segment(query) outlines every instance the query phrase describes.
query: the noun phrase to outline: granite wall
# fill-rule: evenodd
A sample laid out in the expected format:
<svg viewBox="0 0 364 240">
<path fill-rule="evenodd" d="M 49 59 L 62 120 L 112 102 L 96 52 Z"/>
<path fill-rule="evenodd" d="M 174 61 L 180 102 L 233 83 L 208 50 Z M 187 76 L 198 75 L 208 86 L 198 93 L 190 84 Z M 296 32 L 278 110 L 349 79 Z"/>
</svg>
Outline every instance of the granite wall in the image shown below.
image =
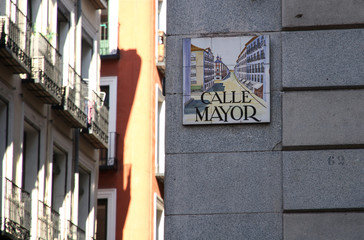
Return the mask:
<svg viewBox="0 0 364 240">
<path fill-rule="evenodd" d="M 310 239 L 351 240 L 364 239 L 364 34 L 364 2 L 355 0 L 342 1 L 292 0 L 169 0 L 167 10 L 166 117 L 165 229 L 165 239 L 171 240 L 212 239 L 263 239 L 276 240 Z M 182 125 L 183 92 L 182 38 L 242 36 L 240 35 L 270 35 L 271 122 L 266 124 L 212 125 L 186 126 Z"/>
</svg>

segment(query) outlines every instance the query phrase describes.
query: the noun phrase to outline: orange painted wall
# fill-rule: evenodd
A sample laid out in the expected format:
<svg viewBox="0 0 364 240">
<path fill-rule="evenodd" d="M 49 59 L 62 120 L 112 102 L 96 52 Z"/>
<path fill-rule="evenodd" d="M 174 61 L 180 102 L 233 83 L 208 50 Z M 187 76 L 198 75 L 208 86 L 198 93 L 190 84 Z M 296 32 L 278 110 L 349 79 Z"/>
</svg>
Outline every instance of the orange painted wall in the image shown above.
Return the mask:
<svg viewBox="0 0 364 240">
<path fill-rule="evenodd" d="M 155 84 L 160 82 L 155 60 L 155 0 L 121 0 L 119 4 L 119 38 L 120 60 L 102 60 L 101 71 L 101 76 L 118 76 L 117 123 L 117 130 L 119 134 L 118 145 L 118 156 L 119 164 L 117 170 L 100 171 L 99 178 L 99 188 L 117 188 L 117 206 L 116 239 L 132 240 L 153 239 L 154 199 L 154 192 L 160 195 L 155 174 Z"/>
</svg>

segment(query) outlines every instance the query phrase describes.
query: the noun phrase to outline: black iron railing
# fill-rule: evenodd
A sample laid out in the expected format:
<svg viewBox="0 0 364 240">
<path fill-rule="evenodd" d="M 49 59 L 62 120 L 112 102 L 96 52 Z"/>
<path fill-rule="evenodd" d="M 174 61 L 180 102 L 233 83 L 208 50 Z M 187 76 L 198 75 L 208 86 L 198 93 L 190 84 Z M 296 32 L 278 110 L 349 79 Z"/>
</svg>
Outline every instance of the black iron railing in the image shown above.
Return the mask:
<svg viewBox="0 0 364 240">
<path fill-rule="evenodd" d="M 44 100 L 49 101 L 52 103 L 60 103 L 62 98 L 62 58 L 60 54 L 51 44 L 46 37 L 39 33 L 35 33 L 32 40 L 32 48 L 33 52 L 32 57 L 32 75 L 31 77 L 36 83 L 41 85 L 47 93 L 41 93 L 42 89 L 34 93 L 40 96 L 49 95 L 56 99 L 54 100 L 50 98 Z"/>
<path fill-rule="evenodd" d="M 0 48 L 5 48 L 9 49 L 12 53 L 13 57 L 24 66 L 16 66 L 16 64 L 5 57 L 3 60 L 7 61 L 7 65 L 13 68 L 14 73 L 29 73 L 31 65 L 30 51 L 31 31 L 31 25 L 25 14 L 20 10 L 17 4 L 10 0 L 2 0 L 2 5 L 6 8 L 1 12 L 5 13 L 0 17 Z"/>
<path fill-rule="evenodd" d="M 108 141 L 108 149 L 100 149 L 100 154 L 99 165 L 100 169 L 104 170 L 109 169 L 116 169 L 118 161 L 117 160 L 117 152 L 118 140 L 119 134 L 115 132 L 109 132 Z"/>
<path fill-rule="evenodd" d="M 102 141 L 106 144 L 108 144 L 108 120 L 109 112 L 108 108 L 104 105 L 104 99 L 97 93 L 93 91 L 93 101 L 94 107 L 93 105 L 94 110 L 92 118 L 91 128 L 93 133 L 98 135 L 101 141 Z"/>
<path fill-rule="evenodd" d="M 68 221 L 68 228 L 67 235 L 67 239 L 72 240 L 85 240 L 85 231 L 80 228 L 75 224 L 70 221 Z"/>
<path fill-rule="evenodd" d="M 91 142 L 94 147 L 99 149 L 108 148 L 108 116 L 109 114 L 108 109 L 103 103 L 103 99 L 100 95 L 95 92 L 93 92 L 92 98 L 87 101 L 87 128 L 83 129 L 82 132 L 87 139 Z"/>
<path fill-rule="evenodd" d="M 100 55 L 108 55 L 109 53 L 109 40 L 105 39 L 106 40 L 100 40 Z"/>
<path fill-rule="evenodd" d="M 76 72 L 74 68 L 69 65 L 68 68 L 68 81 L 66 85 L 62 89 L 62 100 L 60 105 L 53 105 L 53 109 L 55 109 L 60 114 L 70 123 L 72 127 L 77 128 L 86 128 L 88 123 L 88 108 L 87 104 L 88 90 L 88 83 L 82 79 L 80 75 Z"/>
<path fill-rule="evenodd" d="M 60 232 L 60 217 L 59 213 L 52 209 L 52 208 L 45 204 L 41 201 L 39 201 L 38 204 L 38 237 L 39 239 L 48 240 L 61 239 L 59 238 Z"/>
<path fill-rule="evenodd" d="M 20 239 L 30 239 L 31 213 L 31 201 L 30 194 L 18 186 L 9 179 L 5 178 L 4 208 L 4 218 L 2 222 L 4 229 L 5 233 L 15 238 Z"/>
<path fill-rule="evenodd" d="M 31 74 L 26 78 L 28 79 L 23 79 L 23 83 L 25 83 L 27 88 L 29 88 L 35 96 L 45 103 L 55 105 L 61 104 L 62 100 L 62 58 L 59 53 L 41 33 L 35 33 L 32 37 L 31 45 L 32 49 L 32 55 Z"/>
<path fill-rule="evenodd" d="M 67 110 L 71 112 L 79 121 L 84 126 L 86 126 L 87 122 L 87 113 L 86 102 L 87 94 L 88 90 L 86 82 L 82 80 L 81 76 L 75 71 L 75 69 L 70 66 L 69 67 L 69 82 L 67 88 L 66 98 L 66 102 L 65 102 Z"/>
</svg>

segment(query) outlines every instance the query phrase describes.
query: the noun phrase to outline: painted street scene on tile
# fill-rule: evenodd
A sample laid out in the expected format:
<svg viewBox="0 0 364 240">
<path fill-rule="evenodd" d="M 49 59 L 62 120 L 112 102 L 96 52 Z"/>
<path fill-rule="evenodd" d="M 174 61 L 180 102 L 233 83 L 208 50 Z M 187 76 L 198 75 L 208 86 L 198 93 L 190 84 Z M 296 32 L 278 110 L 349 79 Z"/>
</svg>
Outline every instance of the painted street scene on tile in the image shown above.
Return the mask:
<svg viewBox="0 0 364 240">
<path fill-rule="evenodd" d="M 245 37 L 210 38 L 206 38 L 184 39 L 183 44 L 184 72 L 184 95 L 183 102 L 184 106 L 183 121 L 184 125 L 197 124 L 216 124 L 239 123 L 257 123 L 270 122 L 270 102 L 269 53 L 269 40 L 268 36 L 243 36 Z"/>
</svg>

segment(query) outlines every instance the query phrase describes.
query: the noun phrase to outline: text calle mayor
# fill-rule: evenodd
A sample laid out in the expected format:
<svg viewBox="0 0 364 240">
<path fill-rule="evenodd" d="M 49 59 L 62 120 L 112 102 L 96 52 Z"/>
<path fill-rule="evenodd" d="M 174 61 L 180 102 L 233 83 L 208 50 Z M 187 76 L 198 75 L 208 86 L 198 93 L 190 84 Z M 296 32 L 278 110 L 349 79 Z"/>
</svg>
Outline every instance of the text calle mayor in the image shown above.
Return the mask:
<svg viewBox="0 0 364 240">
<path fill-rule="evenodd" d="M 248 121 L 250 118 L 257 122 L 262 121 L 258 119 L 255 116 L 257 112 L 255 106 L 248 104 L 251 103 L 251 99 L 249 99 L 249 91 L 243 91 L 239 92 L 233 91 L 229 92 L 232 94 L 228 94 L 224 91 L 220 93 L 218 92 L 205 92 L 201 94 L 201 102 L 208 105 L 215 103 L 224 105 L 211 106 L 206 106 L 201 112 L 198 107 L 195 107 L 196 111 L 196 122 L 203 121 L 211 121 L 216 119 L 221 122 L 228 122 L 229 117 L 236 121 L 241 121 L 239 120 Z M 211 97 L 212 95 L 211 101 L 209 101 L 205 98 Z M 230 103 L 232 105 L 225 105 Z"/>
</svg>

